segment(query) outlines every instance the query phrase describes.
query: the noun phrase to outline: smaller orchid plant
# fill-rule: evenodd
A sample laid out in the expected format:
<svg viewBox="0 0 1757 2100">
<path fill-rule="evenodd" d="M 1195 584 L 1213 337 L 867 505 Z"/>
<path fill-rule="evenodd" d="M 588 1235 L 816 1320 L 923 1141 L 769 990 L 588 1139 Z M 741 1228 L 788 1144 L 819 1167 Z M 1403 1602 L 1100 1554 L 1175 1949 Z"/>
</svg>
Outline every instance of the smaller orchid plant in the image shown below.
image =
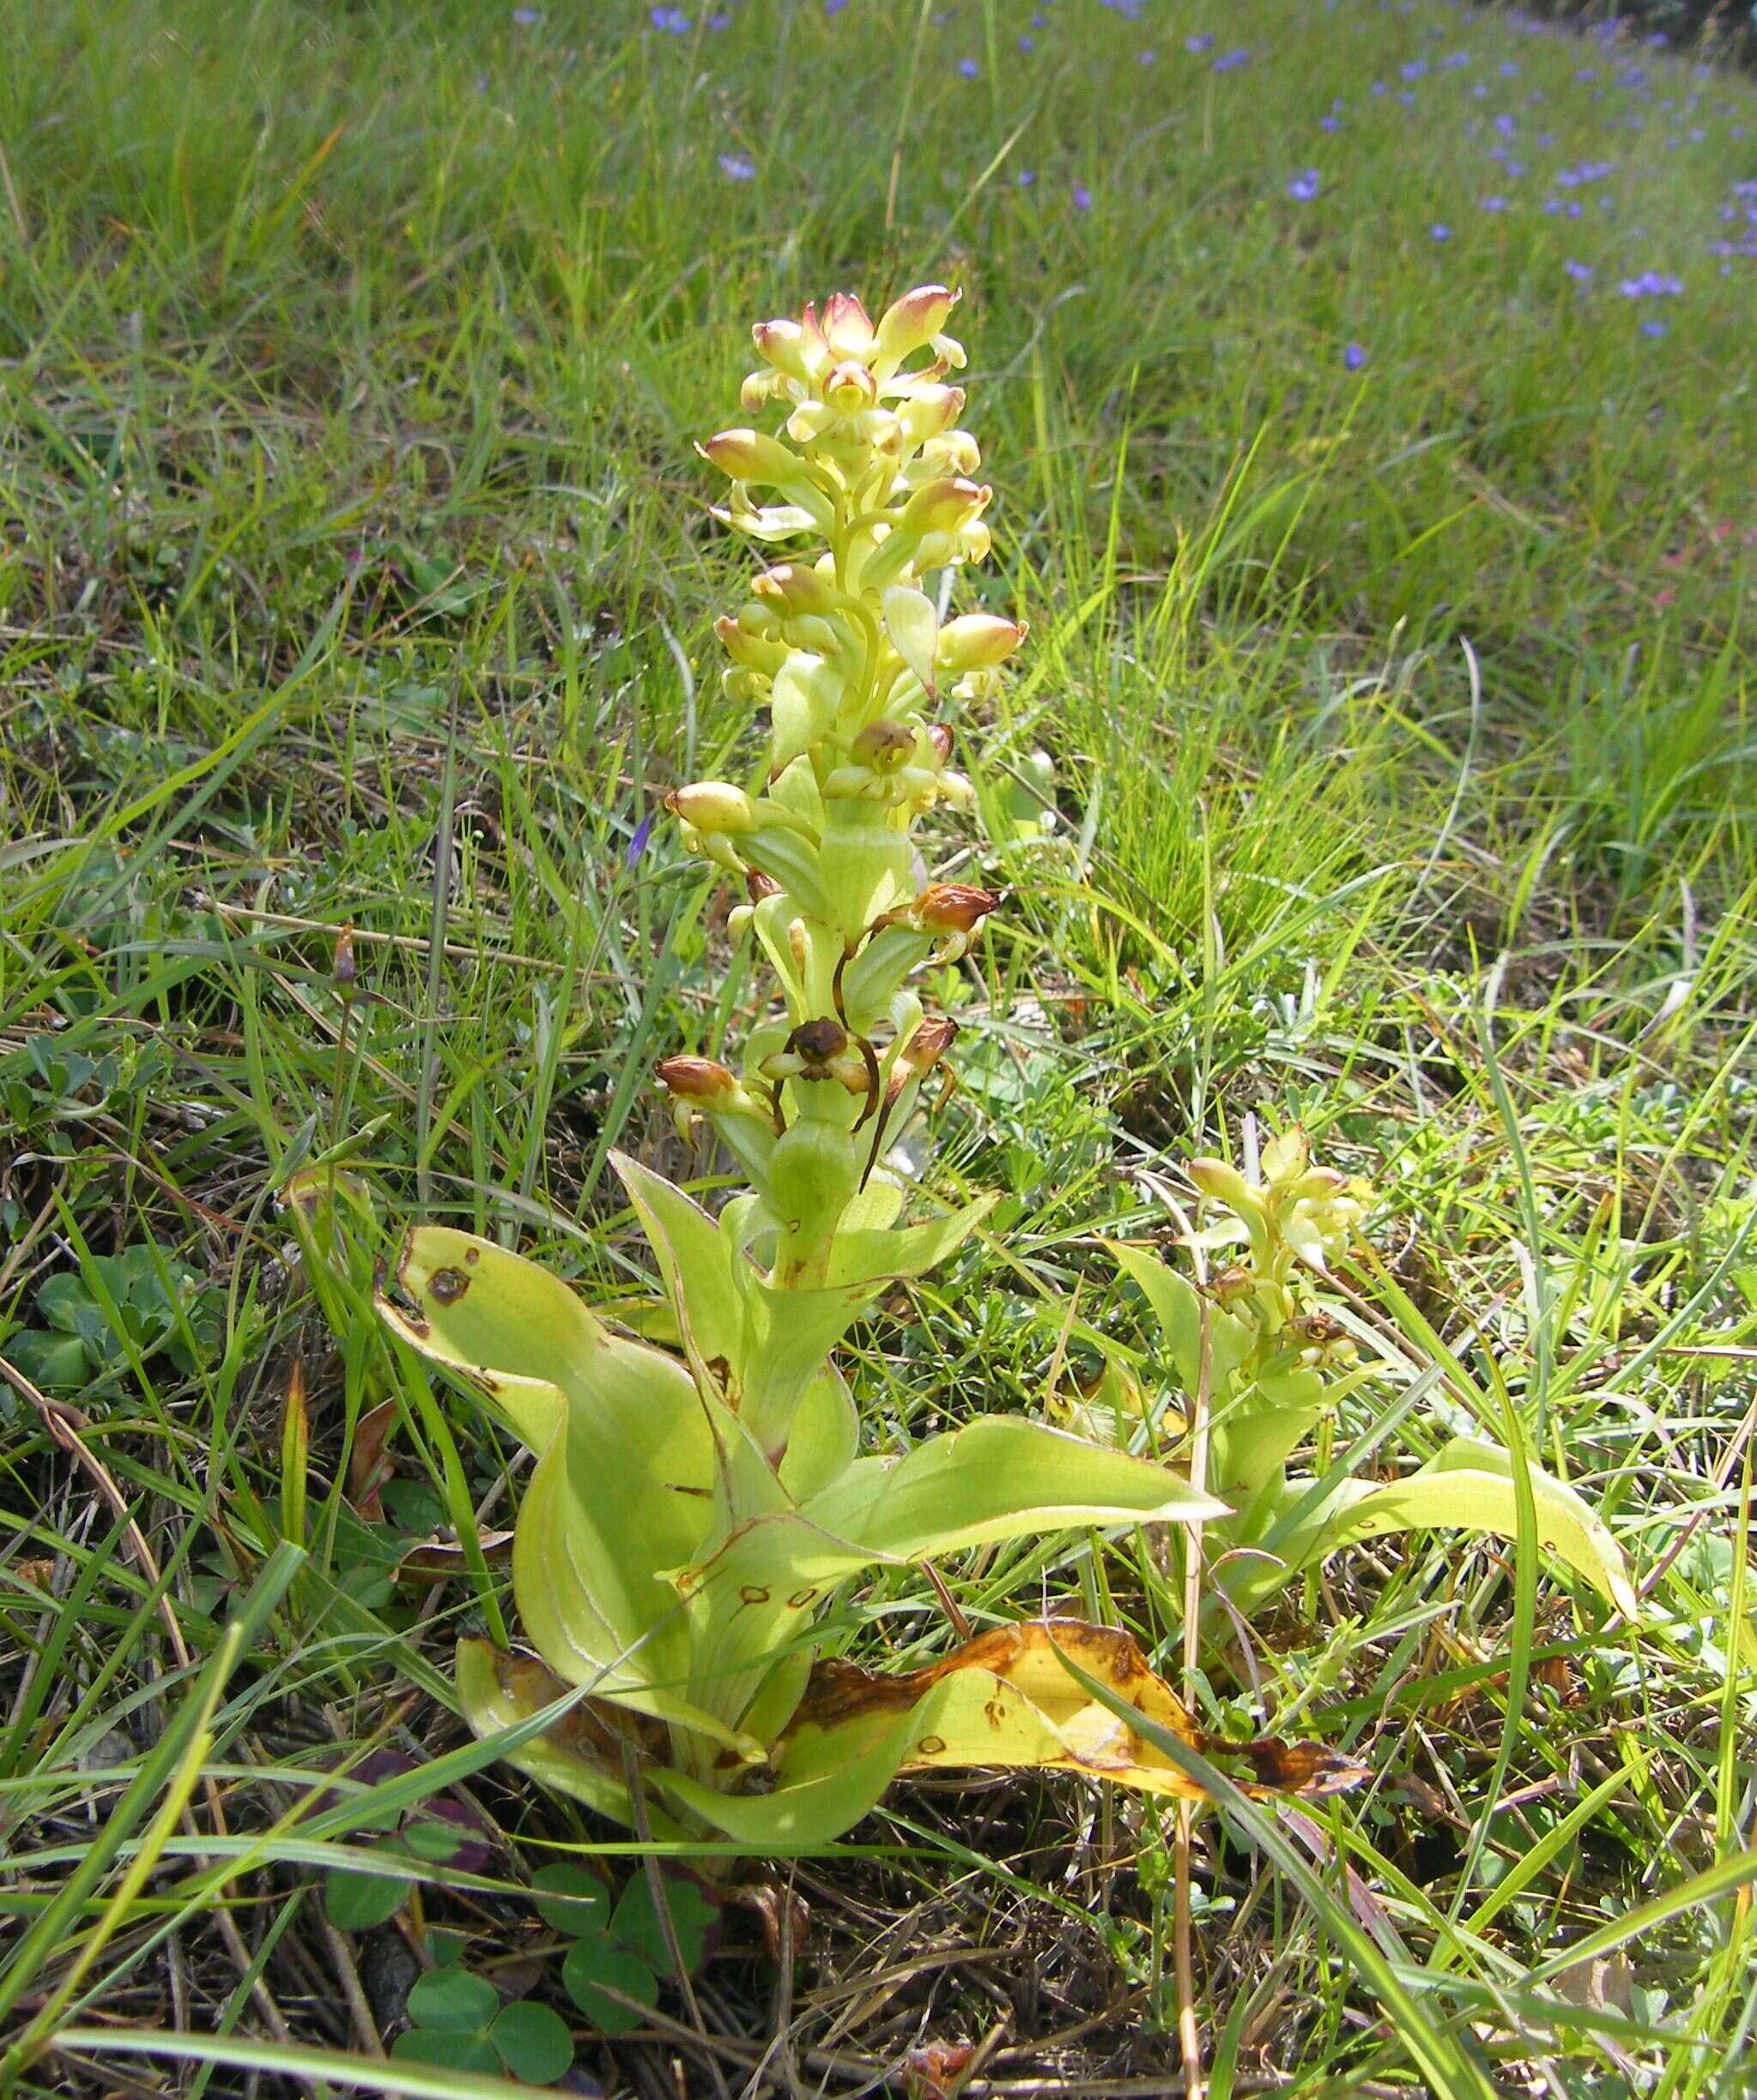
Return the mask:
<svg viewBox="0 0 1757 2100">
<path fill-rule="evenodd" d="M 1306 1134 L 1296 1125 L 1263 1146 L 1257 1180 L 1218 1158 L 1191 1161 L 1188 1176 L 1219 1216 L 1185 1239 L 1201 1253 L 1233 1258 L 1200 1284 L 1143 1247 L 1113 1243 L 1115 1259 L 1141 1289 L 1158 1324 L 1156 1358 L 1172 1375 L 1185 1429 L 1193 1423 L 1198 1395 L 1204 1400 L 1209 1428 L 1203 1484 L 1229 1504 L 1229 1514 L 1206 1530 L 1215 1552 L 1208 1574 L 1219 1592 L 1245 1615 L 1267 1605 L 1296 1576 L 1345 1547 L 1374 1537 L 1421 1528 L 1457 1529 L 1517 1540 L 1519 1490 L 1512 1454 L 1482 1437 L 1456 1435 L 1413 1472 L 1389 1480 L 1289 1473 L 1289 1460 L 1348 1394 L 1384 1374 L 1382 1363 L 1364 1363 L 1330 1272 L 1349 1249 L 1373 1195 L 1366 1184 L 1313 1162 Z M 1539 1550 L 1572 1569 L 1617 1609 L 1633 1617 L 1638 1605 L 1622 1553 L 1603 1520 L 1573 1487 L 1527 1464 Z M 1087 1410 L 1088 1427 L 1100 1428 L 1100 1411 Z M 1111 1409 L 1112 1434 L 1128 1428 Z"/>
<path fill-rule="evenodd" d="M 824 1609 L 855 1580 L 1009 1538 L 1223 1518 L 1225 1504 L 1155 1462 L 1022 1418 L 989 1414 L 903 1449 L 875 1448 L 833 1352 L 887 1287 L 946 1259 L 977 1227 L 989 1205 L 902 1223 L 911 1193 L 891 1163 L 894 1143 L 949 1053 L 956 1027 L 925 1007 L 919 974 L 965 955 L 997 900 L 978 886 L 924 879 L 925 818 L 972 804 L 948 717 L 988 700 L 1024 627 L 992 611 L 942 619 L 937 581 L 989 552 L 978 446 L 961 426 L 963 349 L 945 332 L 957 295 L 928 284 L 870 319 L 855 297 L 758 326 L 745 411 L 779 427 L 725 429 L 700 449 L 730 484 L 720 520 L 759 544 L 792 546 L 718 626 L 730 697 L 767 713 L 760 777 L 692 782 L 669 797 L 686 847 L 743 893 L 732 920 L 773 974 L 775 1001 L 748 1033 L 741 1069 L 686 1051 L 657 1065 L 680 1132 L 718 1140 L 748 1183 L 714 1213 L 633 1157 L 614 1162 L 660 1272 L 672 1346 L 635 1338 L 543 1270 L 487 1241 L 433 1224 L 411 1230 L 379 1311 L 396 1336 L 463 1384 L 536 1455 L 514 1530 L 512 1582 L 525 1648 L 461 1642 L 457 1690 L 469 1722 L 530 1775 L 636 1828 L 782 1853 L 833 1838 L 863 1815 L 898 1773 L 954 1766 L 1059 1768 L 1188 1799 L 1201 1790 L 1153 1739 L 1157 1727 L 1207 1751 L 1239 1750 L 1257 1787 L 1318 1793 L 1354 1782 L 1361 1769 L 1311 1746 L 1209 1743 L 1127 1635 L 1069 1619 L 1000 1622 L 915 1672 L 882 1675 L 822 1652 Z M 1151 1724 L 1140 1730 L 1117 1715 L 1118 1698 Z"/>
</svg>

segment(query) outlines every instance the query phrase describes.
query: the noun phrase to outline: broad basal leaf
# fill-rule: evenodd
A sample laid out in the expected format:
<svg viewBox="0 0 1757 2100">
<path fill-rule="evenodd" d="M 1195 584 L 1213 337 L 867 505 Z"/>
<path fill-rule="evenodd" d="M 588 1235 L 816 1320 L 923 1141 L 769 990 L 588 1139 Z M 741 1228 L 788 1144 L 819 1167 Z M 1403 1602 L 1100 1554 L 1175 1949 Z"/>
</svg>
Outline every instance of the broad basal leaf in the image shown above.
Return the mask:
<svg viewBox="0 0 1757 2100">
<path fill-rule="evenodd" d="M 507 1763 L 540 1781 L 628 1826 L 633 1821 L 627 1784 L 628 1752 L 639 1766 L 669 1756 L 668 1733 L 663 1725 L 612 1702 L 584 1700 L 549 1730 L 524 1742 L 507 1755 Z M 508 1654 L 485 1640 L 463 1640 L 456 1650 L 455 1677 L 460 1707 L 474 1733 L 484 1739 L 528 1720 L 564 1695 L 568 1687 L 537 1662 Z M 656 1835 L 678 1835 L 668 1818 L 651 1809 Z"/>
<path fill-rule="evenodd" d="M 698 1553 L 713 1526 L 717 1451 L 706 1411 L 685 1367 L 653 1348 L 612 1333 L 558 1279 L 490 1242 L 432 1226 L 410 1232 L 396 1273 L 409 1310 L 380 1298 L 380 1314 L 410 1345 L 498 1403 L 525 1433 L 543 1439 L 518 1523 L 512 1556 L 514 1593 L 526 1632 L 553 1669 L 573 1684 L 649 1696 L 648 1704 L 676 1713 L 688 1672 L 688 1634 L 660 1572 Z"/>
<path fill-rule="evenodd" d="M 1070 1676 L 1063 1654 L 1156 1723 L 1209 1757 L 1242 1759 L 1252 1793 L 1318 1796 L 1354 1787 L 1369 1775 L 1366 1768 L 1319 1745 L 1263 1739 L 1233 1745 L 1203 1733 L 1128 1635 L 1076 1622 L 1051 1620 L 1005 1627 L 980 1636 L 927 1669 L 889 1678 L 834 1660 L 819 1665 L 796 1717 L 775 1750 L 775 1787 L 758 1795 L 718 1794 L 694 1782 L 660 1779 L 674 1798 L 740 1842 L 769 1853 L 808 1848 L 833 1839 L 875 1805 L 893 1777 L 914 1772 L 958 1768 L 1062 1770 L 1182 1799 L 1206 1798 L 1184 1772 Z"/>
<path fill-rule="evenodd" d="M 732 1721 L 780 1650 L 796 1642 L 814 1610 L 839 1583 L 873 1564 L 906 1564 L 977 1545 L 1083 1526 L 1182 1521 L 1224 1516 L 1225 1506 L 1151 1461 L 1087 1443 L 1051 1428 L 1017 1417 L 990 1417 L 921 1444 L 901 1460 L 859 1459 L 817 1496 L 739 1527 L 706 1558 L 671 1574 L 689 1609 L 697 1698 Z"/>
<path fill-rule="evenodd" d="M 1321 1547 L 1325 1552 L 1368 1537 L 1422 1527 L 1481 1532 L 1512 1542 L 1518 1537 L 1512 1457 L 1499 1447 L 1477 1439 L 1457 1438 L 1420 1470 L 1402 1481 L 1346 1484 L 1339 1509 L 1324 1528 Z M 1627 1617 L 1636 1617 L 1639 1607 L 1622 1552 L 1603 1520 L 1575 1490 L 1535 1466 L 1530 1467 L 1540 1549 L 1571 1567 Z"/>
</svg>

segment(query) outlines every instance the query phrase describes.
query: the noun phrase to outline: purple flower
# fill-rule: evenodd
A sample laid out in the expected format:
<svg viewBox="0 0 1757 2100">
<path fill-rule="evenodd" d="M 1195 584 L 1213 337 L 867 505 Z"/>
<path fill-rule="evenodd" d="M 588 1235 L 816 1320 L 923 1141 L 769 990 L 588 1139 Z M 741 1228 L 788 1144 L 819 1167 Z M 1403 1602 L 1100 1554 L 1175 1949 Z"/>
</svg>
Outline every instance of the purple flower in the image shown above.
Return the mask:
<svg viewBox="0 0 1757 2100">
<path fill-rule="evenodd" d="M 688 15 L 681 7 L 657 5 L 650 9 L 650 20 L 652 28 L 661 33 L 681 36 L 688 34 L 691 27 Z"/>
<path fill-rule="evenodd" d="M 1498 213 L 1505 210 L 1506 207 L 1506 198 L 1498 194 L 1492 194 L 1479 199 L 1479 208 L 1487 212 Z"/>
<path fill-rule="evenodd" d="M 1185 48 L 1191 54 L 1200 54 L 1211 47 L 1215 39 L 1211 33 L 1200 33 L 1191 34 L 1185 39 Z"/>
<path fill-rule="evenodd" d="M 1428 70 L 1427 61 L 1417 59 L 1404 64 L 1400 69 L 1400 76 L 1406 82 L 1414 82 L 1424 76 Z"/>
<path fill-rule="evenodd" d="M 977 79 L 979 76 L 979 67 L 976 58 L 966 57 L 960 61 L 958 70 L 960 75 L 966 79 Z"/>
<path fill-rule="evenodd" d="M 1359 343 L 1350 342 L 1345 348 L 1342 354 L 1342 361 L 1345 370 L 1353 371 L 1360 369 L 1368 361 L 1368 354 L 1365 348 Z"/>
<path fill-rule="evenodd" d="M 847 0 L 824 0 L 824 11 L 827 16 L 833 16 L 841 12 L 847 3 Z"/>
<path fill-rule="evenodd" d="M 1589 285 L 1594 281 L 1595 272 L 1593 266 L 1572 258 L 1564 260 L 1563 267 L 1566 273 L 1572 281 L 1583 285 Z"/>
<path fill-rule="evenodd" d="M 1663 320 L 1651 318 L 1641 321 L 1640 331 L 1644 336 L 1655 338 L 1663 338 L 1669 334 L 1668 325 Z"/>
<path fill-rule="evenodd" d="M 1319 118 L 1319 128 L 1326 133 L 1337 133 L 1342 129 L 1342 122 L 1341 118 L 1332 113 L 1326 113 Z"/>
<path fill-rule="evenodd" d="M 1248 47 L 1236 47 L 1223 53 L 1213 62 L 1213 70 L 1216 74 L 1230 72 L 1249 64 L 1251 54 Z"/>
<path fill-rule="evenodd" d="M 1452 237 L 1452 229 L 1450 225 L 1444 222 L 1435 222 L 1430 226 L 1429 231 L 1431 239 L 1437 242 L 1445 242 Z"/>
<path fill-rule="evenodd" d="M 1027 32 L 1020 32 L 1017 40 L 1017 46 L 1021 52 L 1029 54 L 1035 47 L 1035 39 Z"/>
<path fill-rule="evenodd" d="M 650 810 L 641 819 L 631 836 L 624 857 L 624 870 L 632 873 L 646 850 L 654 825 L 654 813 Z"/>
<path fill-rule="evenodd" d="M 1633 299 L 1649 297 L 1678 297 L 1682 295 L 1684 288 L 1681 279 L 1673 274 L 1648 270 L 1619 282 L 1618 289 L 1623 296 Z"/>
<path fill-rule="evenodd" d="M 541 9 L 522 6 L 514 8 L 512 11 L 512 19 L 514 24 L 521 27 L 530 27 L 536 26 L 542 20 Z"/>
<path fill-rule="evenodd" d="M 729 179 L 741 182 L 753 179 L 756 172 L 754 164 L 744 155 L 730 153 L 722 153 L 718 155 L 718 167 Z"/>
<path fill-rule="evenodd" d="M 1090 210 L 1092 201 L 1091 190 L 1082 182 L 1076 180 L 1072 186 L 1072 201 L 1075 208 L 1081 213 Z"/>
<path fill-rule="evenodd" d="M 1309 168 L 1288 180 L 1286 194 L 1296 201 L 1312 201 L 1320 193 L 1321 178 L 1319 171 L 1314 168 Z"/>
</svg>

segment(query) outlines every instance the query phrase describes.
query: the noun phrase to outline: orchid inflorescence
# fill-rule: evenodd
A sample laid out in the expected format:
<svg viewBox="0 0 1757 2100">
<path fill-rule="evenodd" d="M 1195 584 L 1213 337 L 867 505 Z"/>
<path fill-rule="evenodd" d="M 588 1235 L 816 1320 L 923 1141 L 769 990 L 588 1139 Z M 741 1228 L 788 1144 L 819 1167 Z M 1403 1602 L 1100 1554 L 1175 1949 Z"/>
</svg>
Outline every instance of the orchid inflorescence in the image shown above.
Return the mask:
<svg viewBox="0 0 1757 2100">
<path fill-rule="evenodd" d="M 762 544 L 806 537 L 822 552 L 761 570 L 739 613 L 718 622 L 730 697 L 769 710 L 766 781 L 756 796 L 730 781 L 698 781 L 668 798 L 688 848 L 730 871 L 747 889 L 733 927 L 749 927 L 777 975 L 786 1015 L 750 1035 L 743 1077 L 700 1057 L 672 1056 L 657 1068 L 686 1131 L 704 1117 L 738 1160 L 760 1197 L 752 1230 L 774 1235 L 779 1281 L 809 1285 L 827 1277 L 837 1227 L 870 1179 L 887 1134 L 900 1129 L 955 1035 L 955 1023 L 928 1016 L 907 980 L 923 963 L 961 959 L 997 899 L 971 883 L 918 882 L 917 822 L 940 804 L 968 808 L 971 784 L 951 765 L 954 735 L 939 711 L 988 697 L 1025 626 L 987 612 L 943 621 L 924 584 L 931 572 L 983 560 L 991 547 L 976 441 L 958 426 L 966 396 L 946 375 L 965 365 L 963 349 L 943 331 L 957 294 L 931 284 L 899 299 L 874 325 L 858 300 L 845 294 L 753 331 L 763 365 L 743 383 L 747 410 L 785 410 L 782 435 L 728 428 L 699 448 L 731 482 L 720 520 Z"/>
<path fill-rule="evenodd" d="M 742 887 L 733 922 L 773 970 L 780 1010 L 750 1029 L 740 1071 L 693 1051 L 664 1057 L 656 1069 L 682 1130 L 711 1129 L 749 1180 L 712 1214 L 646 1165 L 613 1159 L 661 1274 L 667 1348 L 597 1316 L 558 1278 L 490 1241 L 435 1225 L 410 1231 L 380 1314 L 409 1347 L 464 1381 L 536 1454 L 512 1540 L 512 1591 L 530 1654 L 467 1639 L 457 1650 L 458 1701 L 472 1726 L 541 1780 L 652 1835 L 719 1835 L 763 1853 L 819 1844 L 857 1821 L 899 1773 L 955 1766 L 1058 1768 L 1187 1799 L 1203 1793 L 1166 1740 L 1244 1757 L 1254 1787 L 1318 1793 L 1355 1782 L 1363 1769 L 1314 1747 L 1208 1739 L 1128 1635 L 1070 1619 L 995 1623 L 918 1669 L 880 1674 L 821 1652 L 821 1611 L 851 1579 L 1009 1539 L 1222 1517 L 1224 1505 L 1159 1462 L 998 1413 L 895 1450 L 862 1452 L 865 1424 L 833 1352 L 890 1285 L 942 1262 L 978 1226 L 989 1202 L 911 1224 L 887 1154 L 954 1037 L 909 983 L 928 962 L 961 959 L 997 901 L 986 889 L 919 875 L 921 817 L 972 802 L 942 712 L 988 697 L 1024 626 L 986 612 L 942 621 L 929 580 L 989 552 L 976 444 L 960 428 L 962 350 L 944 331 L 956 294 L 923 286 L 871 320 L 851 296 L 754 331 L 763 367 L 744 384 L 744 406 L 782 428 L 724 430 L 701 450 L 731 481 L 723 522 L 761 543 L 800 542 L 796 558 L 759 574 L 741 611 L 718 623 L 731 695 L 769 712 L 762 783 L 696 781 L 669 797 L 687 847 Z"/>
<path fill-rule="evenodd" d="M 1456 1436 L 1415 1471 L 1388 1480 L 1289 1475 L 1295 1449 L 1384 1363 L 1356 1364 L 1361 1326 L 1331 1285 L 1330 1265 L 1352 1254 L 1369 1191 L 1314 1160 L 1297 1126 L 1269 1141 L 1251 1172 L 1206 1157 L 1188 1170 L 1211 1216 L 1182 1239 L 1201 1265 L 1195 1280 L 1142 1247 L 1111 1247 L 1153 1310 L 1183 1439 L 1164 1458 L 1133 1450 L 1145 1422 L 1078 1437 L 1036 1420 L 980 1412 L 961 1428 L 878 1453 L 835 1352 L 892 1285 L 944 1261 L 980 1226 L 988 1201 L 911 1223 L 890 1151 L 956 1032 L 911 986 L 924 964 L 962 959 L 997 901 L 986 889 L 924 877 L 921 818 L 972 802 L 943 713 L 989 698 L 1024 626 L 986 612 L 943 621 L 931 580 L 990 551 L 976 445 L 960 428 L 962 349 L 943 332 L 956 295 L 927 285 L 870 319 L 851 296 L 759 328 L 744 407 L 781 427 L 723 430 L 700 449 L 731 481 L 721 519 L 760 543 L 796 543 L 795 558 L 758 574 L 746 604 L 718 625 L 732 698 L 768 710 L 761 781 L 698 780 L 668 797 L 688 848 L 741 888 L 730 923 L 773 971 L 736 1071 L 695 1051 L 663 1057 L 656 1070 L 682 1132 L 712 1131 L 748 1180 L 714 1211 L 633 1157 L 612 1156 L 665 1292 L 639 1339 L 544 1270 L 491 1241 L 436 1225 L 410 1231 L 380 1314 L 409 1348 L 466 1383 L 536 1455 L 512 1539 L 512 1587 L 528 1653 L 466 1639 L 457 1654 L 460 1707 L 522 1769 L 651 1836 L 724 1837 L 765 1854 L 815 1846 L 850 1828 L 900 1773 L 955 1767 L 1061 1769 L 1188 1800 L 1205 1795 L 1179 1748 L 1243 1756 L 1254 1788 L 1319 1793 L 1356 1783 L 1366 1768 L 1315 1746 L 1210 1739 L 1129 1635 L 1069 1618 L 994 1621 L 974 1636 L 953 1609 L 957 1644 L 912 1670 L 877 1673 L 825 1651 L 822 1611 L 853 1580 L 1004 1540 L 1148 1524 L 1201 1527 L 1211 1585 L 1242 1616 L 1339 1546 L 1386 1533 L 1442 1523 L 1520 1538 L 1571 1565 L 1622 1610 L 1635 1602 L 1616 1544 L 1573 1488 L 1487 1440 Z"/>
</svg>

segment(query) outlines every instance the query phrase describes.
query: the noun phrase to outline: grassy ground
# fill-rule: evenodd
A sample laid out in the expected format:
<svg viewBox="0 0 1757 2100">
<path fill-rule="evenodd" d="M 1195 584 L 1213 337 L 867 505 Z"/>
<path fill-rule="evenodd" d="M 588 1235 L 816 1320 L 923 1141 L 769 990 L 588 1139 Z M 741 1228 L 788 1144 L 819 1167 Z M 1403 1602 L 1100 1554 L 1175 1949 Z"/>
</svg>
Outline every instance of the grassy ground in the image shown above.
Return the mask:
<svg viewBox="0 0 1757 2100">
<path fill-rule="evenodd" d="M 1677 2099 L 1745 2091 L 1757 1989 L 1748 1903 L 1757 1657 L 1746 1570 L 1757 1277 L 1751 1190 L 1754 686 L 1740 599 L 1756 561 L 1757 91 L 1657 53 L 1540 34 L 1458 8 L 1184 0 L 729 4 L 724 27 L 633 6 L 0 1 L 0 1322 L 10 1329 L 0 1562 L 1 1999 L 21 2092 L 315 2091 L 299 2049 L 350 2053 L 356 2089 L 426 2091 L 373 2054 L 434 1947 L 571 2017 L 580 2092 L 937 2091 L 932 2047 L 985 2042 L 968 2094 L 1175 2091 L 1166 1854 L 1152 1824 L 1070 1783 L 904 1791 L 844 1849 L 794 1870 L 816 1919 L 796 1968 L 768 1959 L 752 1914 L 683 1998 L 610 2048 L 567 2004 L 530 1873 L 603 1836 L 495 1769 L 440 1768 L 471 1840 L 387 1921 L 352 1932 L 336 1867 L 398 1807 L 395 1773 L 460 1747 L 444 1670 L 499 1578 L 393 1585 L 403 1549 L 457 1519 L 508 1513 L 473 1416 L 414 1404 L 371 1315 L 371 1265 L 415 1214 L 505 1234 L 607 1296 L 640 1288 L 641 1256 L 603 1171 L 613 1143 L 667 1154 L 646 1061 L 744 1024 L 712 898 L 664 832 L 628 867 L 635 827 L 667 784 L 749 762 L 750 727 L 719 699 L 709 625 L 740 574 L 689 443 L 730 418 L 749 322 L 841 284 L 878 297 L 931 274 L 960 283 L 998 553 L 974 591 L 1033 622 L 1026 667 L 976 759 L 987 841 L 960 865 L 1010 892 L 975 973 L 947 986 L 969 1031 L 931 1174 L 1009 1192 L 1003 1229 L 864 1338 L 855 1375 L 900 1423 L 1045 1399 L 1063 1294 L 1136 1340 L 1085 1239 L 1160 1217 L 1136 1178 L 1293 1114 L 1382 1191 L 1372 1235 L 1451 1347 L 1607 1514 L 1644 1590 L 1634 1628 L 1551 1571 L 1522 1615 L 1512 1556 L 1436 1537 L 1339 1560 L 1257 1655 L 1269 1709 L 1369 1761 L 1375 1783 L 1300 1829 L 1331 1910 L 1217 1822 L 1202 1826 L 1195 1962 L 1214 2092 L 1410 2091 L 1407 2037 L 1330 1927 L 1349 1902 L 1455 2055 L 1492 2058 L 1506 2091 Z M 940 1620 L 912 1582 L 863 1593 L 842 1622 L 860 1651 L 930 1655 Z M 1103 1598 L 1172 1654 L 1176 1630 L 1137 1615 L 1129 1562 L 1069 1545 L 1028 1587 Z M 339 1160 L 359 1186 L 346 1246 L 301 1237 L 300 1189 Z M 301 1513 L 284 1404 L 295 1361 L 305 1375 L 311 1466 Z M 947 1572 L 973 1613 L 1005 1608 L 976 1566 Z M 1047 847 L 1015 821 L 1049 797 L 1060 821 Z M 359 975 L 345 1004 L 332 965 L 348 922 Z M 367 1749 L 365 1788 L 317 1780 Z M 1250 1702 L 1213 1655 L 1216 1709 Z"/>
</svg>

